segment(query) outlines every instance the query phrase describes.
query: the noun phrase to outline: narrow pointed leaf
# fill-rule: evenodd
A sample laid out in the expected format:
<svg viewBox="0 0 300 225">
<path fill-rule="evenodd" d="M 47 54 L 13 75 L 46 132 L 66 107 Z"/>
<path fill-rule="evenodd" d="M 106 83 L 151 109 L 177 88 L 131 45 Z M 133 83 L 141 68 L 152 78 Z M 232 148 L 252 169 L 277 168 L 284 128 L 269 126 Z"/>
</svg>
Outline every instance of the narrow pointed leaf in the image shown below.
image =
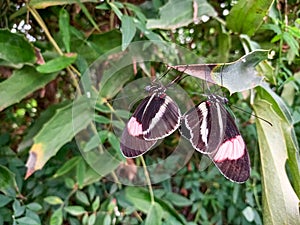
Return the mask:
<svg viewBox="0 0 300 225">
<path fill-rule="evenodd" d="M 59 25 L 60 31 L 65 48 L 67 52 L 70 52 L 70 17 L 68 11 L 63 8 L 60 10 L 59 17 Z"/>
<path fill-rule="evenodd" d="M 263 60 L 268 59 L 268 55 L 269 51 L 265 50 L 256 50 L 242 57 L 238 60 L 230 63 L 208 64 L 199 64 L 179 65 L 171 66 L 172 68 L 190 75 L 224 87 L 228 89 L 231 94 L 235 92 L 241 91 L 253 88 L 261 84 L 263 77 L 259 75 L 255 68 L 256 65 Z"/>
<path fill-rule="evenodd" d="M 45 64 L 38 66 L 37 67 L 37 71 L 41 73 L 50 73 L 57 72 L 68 67 L 69 66 L 73 63 L 74 63 L 77 57 L 77 54 L 73 54 L 69 56 L 60 56 L 45 63 Z"/>
</svg>

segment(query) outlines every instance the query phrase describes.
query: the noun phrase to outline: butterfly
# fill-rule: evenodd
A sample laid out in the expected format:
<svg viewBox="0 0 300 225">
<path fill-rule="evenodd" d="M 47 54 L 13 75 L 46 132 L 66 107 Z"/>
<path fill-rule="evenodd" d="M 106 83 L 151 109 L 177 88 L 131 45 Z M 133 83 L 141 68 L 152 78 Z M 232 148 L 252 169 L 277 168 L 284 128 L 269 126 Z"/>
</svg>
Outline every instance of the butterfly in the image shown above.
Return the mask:
<svg viewBox="0 0 300 225">
<path fill-rule="evenodd" d="M 132 158 L 140 156 L 149 150 L 156 144 L 157 140 L 161 139 L 173 133 L 180 125 L 181 112 L 178 106 L 166 93 L 166 89 L 181 78 L 178 76 L 166 86 L 155 83 L 146 87 L 145 90 L 149 93 L 147 97 L 142 100 L 125 126 L 121 136 L 120 144 L 120 148 L 123 155 L 128 158 Z"/>
<path fill-rule="evenodd" d="M 250 161 L 246 145 L 236 125 L 233 117 L 227 110 L 224 105 L 229 102 L 226 98 L 216 95 L 211 94 L 207 96 L 207 100 L 202 102 L 184 114 L 181 119 L 181 123 L 180 132 L 185 138 L 189 140 L 193 147 L 198 151 L 207 155 L 211 159 L 222 174 L 227 178 L 232 181 L 240 183 L 244 182 L 250 177 Z"/>
</svg>

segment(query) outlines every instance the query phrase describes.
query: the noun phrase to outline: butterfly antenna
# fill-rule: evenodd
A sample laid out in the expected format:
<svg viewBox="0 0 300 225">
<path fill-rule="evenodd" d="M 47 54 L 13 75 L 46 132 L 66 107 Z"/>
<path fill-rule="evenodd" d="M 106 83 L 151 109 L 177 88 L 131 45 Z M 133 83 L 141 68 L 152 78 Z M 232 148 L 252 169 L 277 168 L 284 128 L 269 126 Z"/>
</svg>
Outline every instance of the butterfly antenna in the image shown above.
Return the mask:
<svg viewBox="0 0 300 225">
<path fill-rule="evenodd" d="M 188 65 L 186 65 L 186 68 L 173 80 L 167 85 L 166 84 L 166 88 L 170 87 L 171 86 L 175 83 L 179 83 L 181 81 L 188 76 L 186 75 L 184 75 L 185 70 L 188 68 Z M 170 68 L 171 70 L 171 67 Z"/>
<path fill-rule="evenodd" d="M 160 80 L 169 73 L 172 68 L 170 67 L 169 67 L 164 74 L 163 74 L 159 77 L 155 79 L 154 80 L 153 82 L 156 82 L 158 80 Z"/>
<path fill-rule="evenodd" d="M 250 115 L 255 117 L 256 118 L 261 120 L 265 122 L 271 126 L 273 126 L 272 123 L 267 120 L 252 113 L 248 111 L 242 109 L 236 106 L 232 105 L 230 106 L 233 107 L 245 113 L 250 114 Z"/>
</svg>

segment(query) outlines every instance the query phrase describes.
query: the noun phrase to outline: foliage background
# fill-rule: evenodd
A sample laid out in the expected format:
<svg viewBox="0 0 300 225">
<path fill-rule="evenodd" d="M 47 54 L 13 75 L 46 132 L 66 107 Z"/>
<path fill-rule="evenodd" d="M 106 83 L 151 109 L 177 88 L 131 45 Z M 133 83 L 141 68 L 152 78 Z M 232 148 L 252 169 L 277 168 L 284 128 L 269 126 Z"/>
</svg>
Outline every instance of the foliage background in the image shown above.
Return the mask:
<svg viewBox="0 0 300 225">
<path fill-rule="evenodd" d="M 33 0 L 28 2 L 7 0 L 1 1 L 0 40 L 0 71 L 1 75 L 0 92 L 1 125 L 0 152 L 0 224 L 264 224 L 299 224 L 299 205 L 300 187 L 298 146 L 300 134 L 299 61 L 299 40 L 300 36 L 299 1 L 206 1 L 202 0 L 138 1 L 59 1 Z M 178 44 L 191 50 L 208 63 L 233 61 L 256 49 L 272 49 L 273 60 L 262 62 L 256 69 L 265 77 L 266 86 L 230 96 L 230 103 L 248 111 L 253 107 L 256 114 L 270 120 L 275 127 L 269 128 L 260 121 L 256 122 L 246 114 L 238 110 L 234 110 L 241 131 L 249 147 L 252 164 L 251 178 L 245 184 L 235 184 L 228 181 L 213 166 L 200 173 L 198 166 L 200 156 L 195 154 L 189 163 L 172 178 L 152 186 L 156 203 L 151 202 L 149 190 L 145 187 L 130 187 L 119 185 L 101 177 L 84 162 L 73 138 L 74 134 L 70 114 L 78 81 L 90 64 L 104 53 L 118 46 L 125 50 L 131 41 L 160 40 Z M 103 102 L 98 109 L 101 113 L 97 123 L 107 126 L 111 113 Z M 136 77 L 149 75 L 153 69 L 162 72 L 154 65 L 148 64 L 144 67 L 137 65 Z M 105 145 L 113 149 L 117 138 L 110 132 L 100 134 Z M 127 81 L 134 78 L 132 73 L 122 79 L 116 79 L 115 88 L 120 87 Z M 193 93 L 193 86 L 187 82 L 184 87 Z M 115 166 L 104 168 L 110 172 L 114 172 Z M 87 124 L 79 124 L 77 130 L 83 129 Z M 33 163 L 32 159 L 37 159 L 38 163 Z M 86 105 L 78 105 L 84 109 Z"/>
</svg>

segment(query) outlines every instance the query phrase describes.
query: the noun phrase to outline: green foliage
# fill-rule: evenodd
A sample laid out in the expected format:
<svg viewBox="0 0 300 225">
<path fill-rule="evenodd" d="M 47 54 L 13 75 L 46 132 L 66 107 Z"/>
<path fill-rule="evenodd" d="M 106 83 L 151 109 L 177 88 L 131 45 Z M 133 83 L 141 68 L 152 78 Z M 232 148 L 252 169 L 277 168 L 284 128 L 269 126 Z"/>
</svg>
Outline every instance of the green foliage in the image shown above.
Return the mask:
<svg viewBox="0 0 300 225">
<path fill-rule="evenodd" d="M 64 1 L 32 0 L 24 5 L 10 1 L 1 2 L 0 27 L 0 114 L 1 122 L 0 145 L 0 224 L 75 224 L 244 224 L 299 224 L 300 170 L 298 145 L 300 140 L 299 55 L 300 21 L 297 17 L 299 6 L 276 1 L 226 1 L 222 2 L 201 0 L 193 1 L 147 1 L 140 5 L 136 2 L 104 1 Z M 225 179 L 213 165 L 204 170 L 206 159 L 195 153 L 186 165 L 170 178 L 155 184 L 151 184 L 150 188 L 122 185 L 122 174 L 132 180 L 146 177 L 139 159 L 126 161 L 120 154 L 118 131 L 124 128 L 123 119 L 129 118 L 128 110 L 115 109 L 111 102 L 127 83 L 134 79 L 164 72 L 157 60 L 169 63 L 192 62 L 186 73 L 206 80 L 208 72 L 215 83 L 224 85 L 230 92 L 229 102 L 245 111 L 253 109 L 255 114 L 271 122 L 273 126 L 259 119 L 254 122 L 250 116 L 233 108 L 241 131 L 249 149 L 252 165 L 251 177 L 245 184 L 235 184 Z M 161 162 L 179 140 L 175 135 L 160 144 L 160 152 L 152 152 L 144 156 L 148 165 Z M 144 56 L 145 61 L 140 61 L 140 52 L 134 52 L 135 41 L 165 41 L 170 48 L 165 50 L 166 43 L 160 44 L 155 56 Z M 181 83 L 182 87 L 198 101 L 201 91 L 190 76 Z M 194 53 L 174 56 L 170 49 L 175 43 Z M 167 167 L 174 169 L 179 161 L 165 161 L 160 169 Z M 199 66 L 201 60 L 209 64 L 213 72 L 206 70 L 208 64 Z M 266 60 L 268 51 L 273 55 L 273 60 Z M 125 53 L 131 53 L 129 61 L 124 57 Z M 149 168 L 150 177 L 157 170 Z M 151 48 L 151 44 L 144 44 L 143 49 Z M 131 102 L 135 103 L 137 96 L 131 96 Z M 90 65 L 100 58 L 102 63 Z M 83 76 L 90 71 L 94 76 Z M 101 76 L 96 86 L 92 84 Z M 260 84 L 256 89 L 246 90 Z M 80 86 L 79 79 L 85 80 Z M 262 84 L 261 77 L 266 77 Z"/>
</svg>

